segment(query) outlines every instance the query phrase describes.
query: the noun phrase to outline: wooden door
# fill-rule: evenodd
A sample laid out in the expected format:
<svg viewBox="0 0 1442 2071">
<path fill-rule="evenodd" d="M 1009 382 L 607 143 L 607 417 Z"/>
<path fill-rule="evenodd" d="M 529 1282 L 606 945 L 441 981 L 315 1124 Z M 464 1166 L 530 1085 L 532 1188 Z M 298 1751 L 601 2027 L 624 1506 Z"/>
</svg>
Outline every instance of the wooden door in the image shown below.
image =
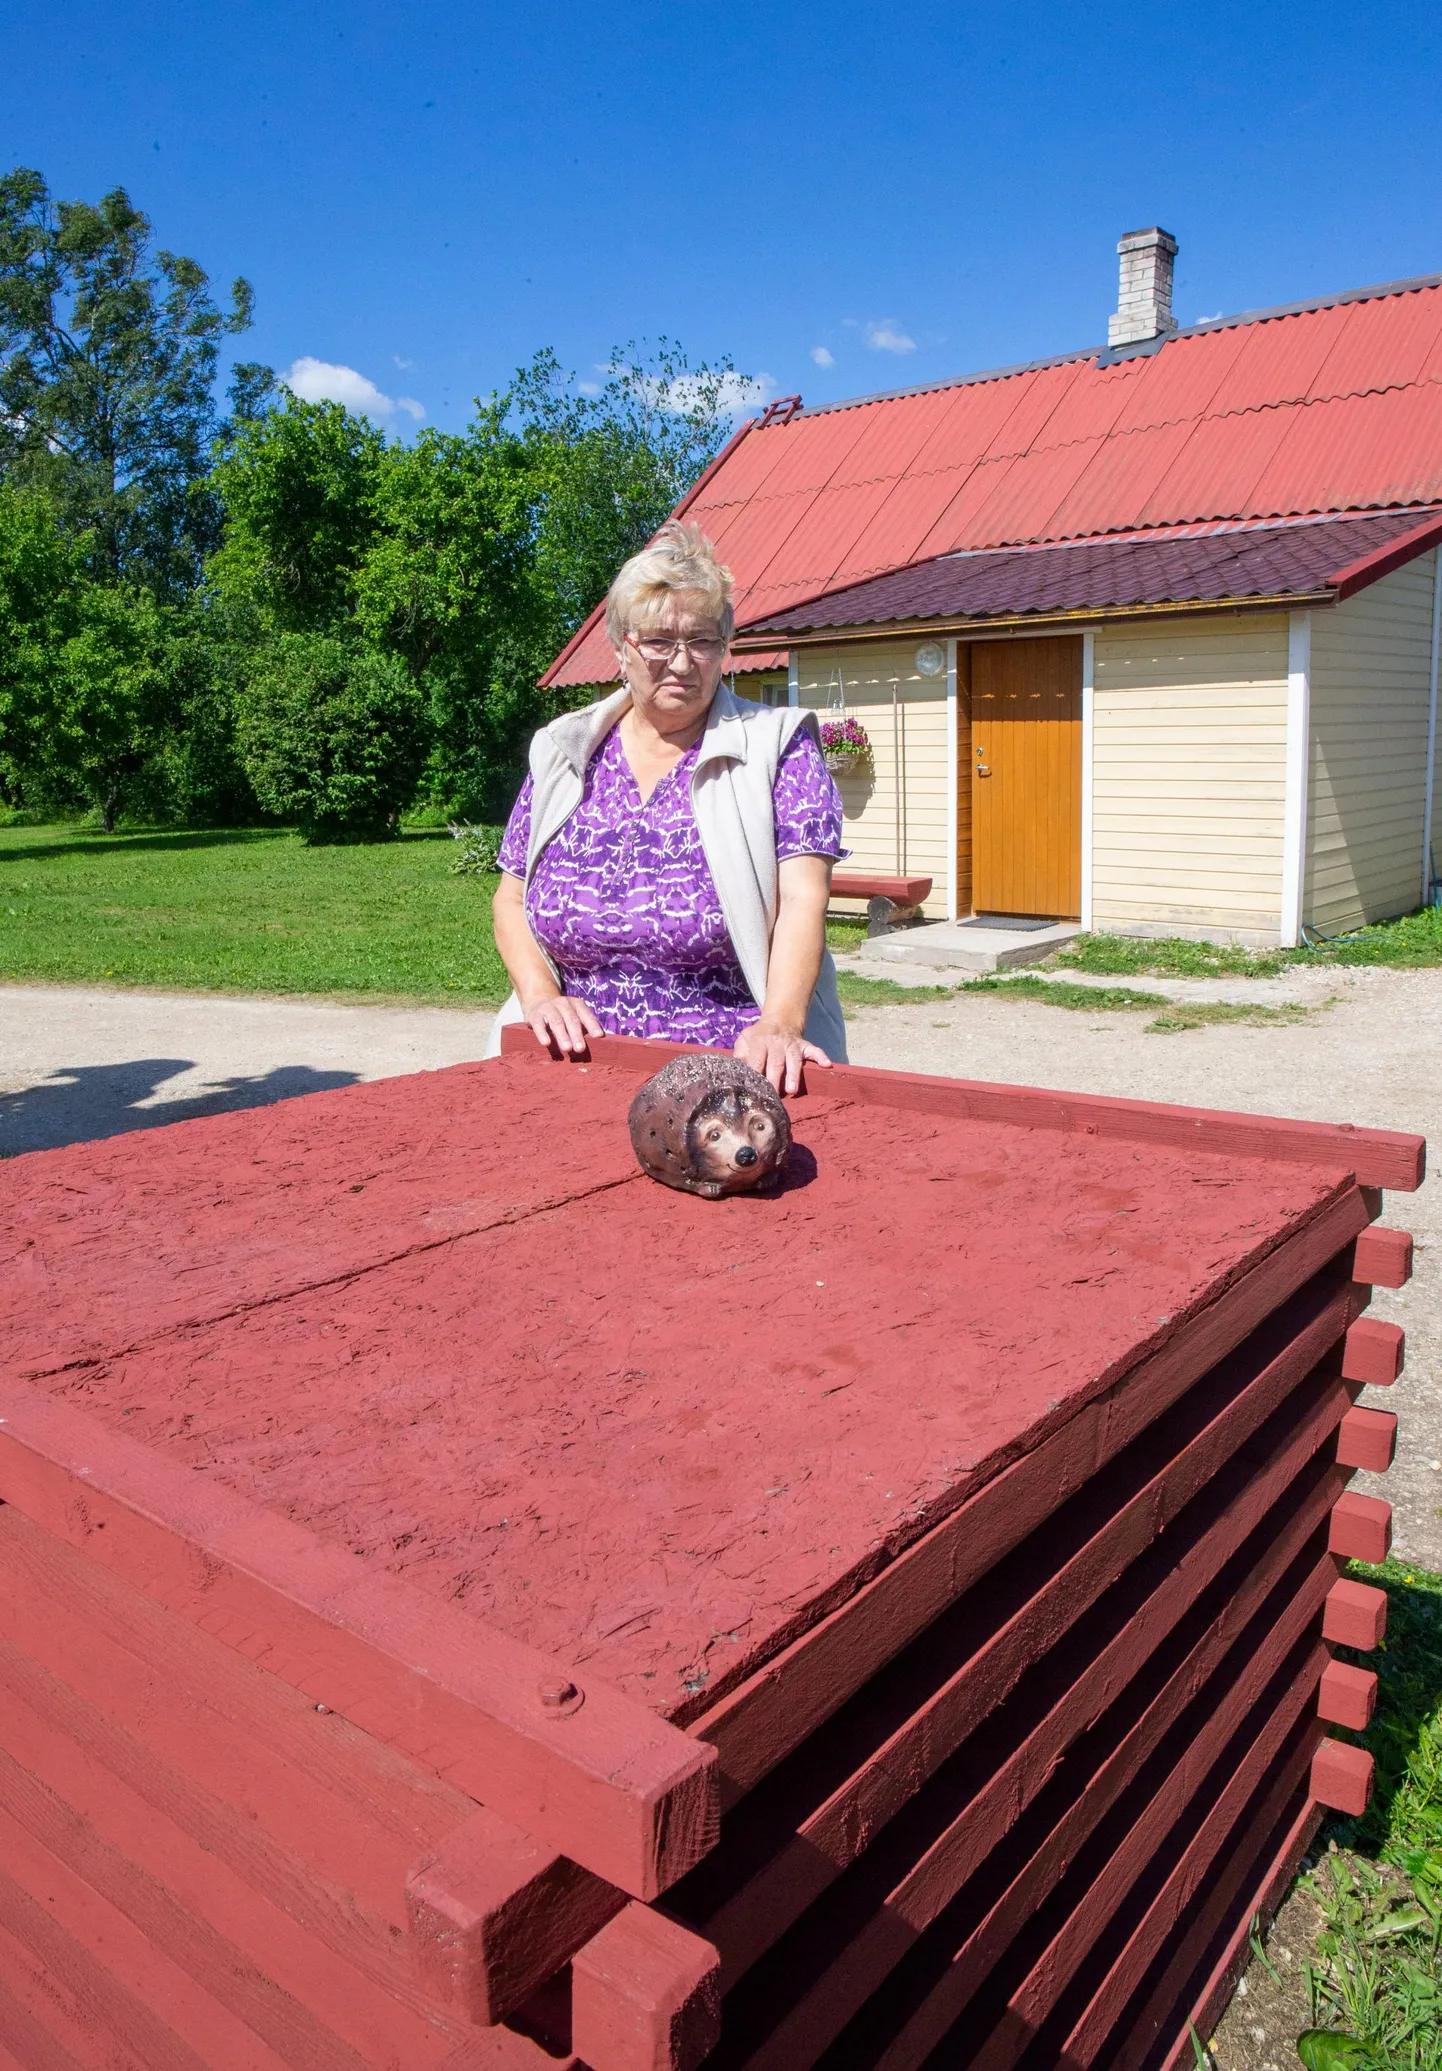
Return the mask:
<svg viewBox="0 0 1442 2071">
<path fill-rule="evenodd" d="M 973 904 L 977 912 L 1079 918 L 1081 885 L 1081 638 L 1064 638 L 975 643 L 971 649 L 971 767 Z"/>
</svg>

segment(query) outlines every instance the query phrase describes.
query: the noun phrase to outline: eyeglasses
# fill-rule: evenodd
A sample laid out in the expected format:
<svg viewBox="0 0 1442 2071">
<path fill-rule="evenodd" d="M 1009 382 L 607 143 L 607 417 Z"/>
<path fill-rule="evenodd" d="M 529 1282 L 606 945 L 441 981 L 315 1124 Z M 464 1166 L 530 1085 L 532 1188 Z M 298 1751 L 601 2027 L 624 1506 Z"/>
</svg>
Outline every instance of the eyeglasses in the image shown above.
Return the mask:
<svg viewBox="0 0 1442 2071">
<path fill-rule="evenodd" d="M 684 646 L 692 660 L 704 665 L 720 658 L 726 651 L 727 642 L 716 636 L 686 636 L 678 637 L 626 635 L 626 637 L 648 663 L 669 665 Z"/>
</svg>

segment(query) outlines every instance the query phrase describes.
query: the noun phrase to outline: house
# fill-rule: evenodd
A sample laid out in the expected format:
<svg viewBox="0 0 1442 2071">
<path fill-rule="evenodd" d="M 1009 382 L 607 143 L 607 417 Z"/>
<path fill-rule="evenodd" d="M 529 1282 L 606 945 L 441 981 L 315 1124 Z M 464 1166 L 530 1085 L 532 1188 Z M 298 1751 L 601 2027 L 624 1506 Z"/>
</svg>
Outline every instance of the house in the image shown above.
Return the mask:
<svg viewBox="0 0 1442 2071">
<path fill-rule="evenodd" d="M 1442 545 L 1442 275 L 1177 328 L 1170 311 L 1174 239 L 1154 228 L 1121 240 L 1121 291 L 1106 347 L 815 409 L 791 397 L 743 426 L 679 508 L 712 537 L 737 578 L 736 686 L 745 694 L 859 717 L 872 739 L 871 768 L 843 782 L 853 869 L 932 875 L 929 917 L 1048 916 L 1139 936 L 1177 934 L 1263 946 L 1336 933 L 1417 907 L 1432 892 Z M 599 614 L 583 626 L 543 680 L 567 692 L 616 680 Z"/>
</svg>

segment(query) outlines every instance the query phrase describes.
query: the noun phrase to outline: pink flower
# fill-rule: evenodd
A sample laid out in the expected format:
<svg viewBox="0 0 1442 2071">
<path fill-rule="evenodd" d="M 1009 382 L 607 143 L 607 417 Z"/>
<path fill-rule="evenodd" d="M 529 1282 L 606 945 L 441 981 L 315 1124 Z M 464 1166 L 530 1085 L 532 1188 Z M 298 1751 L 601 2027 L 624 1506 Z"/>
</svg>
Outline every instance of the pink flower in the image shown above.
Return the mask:
<svg viewBox="0 0 1442 2071">
<path fill-rule="evenodd" d="M 855 718 L 848 717 L 843 720 L 824 720 L 821 724 L 821 739 L 824 752 L 859 758 L 870 752 L 870 740 L 864 728 Z"/>
</svg>

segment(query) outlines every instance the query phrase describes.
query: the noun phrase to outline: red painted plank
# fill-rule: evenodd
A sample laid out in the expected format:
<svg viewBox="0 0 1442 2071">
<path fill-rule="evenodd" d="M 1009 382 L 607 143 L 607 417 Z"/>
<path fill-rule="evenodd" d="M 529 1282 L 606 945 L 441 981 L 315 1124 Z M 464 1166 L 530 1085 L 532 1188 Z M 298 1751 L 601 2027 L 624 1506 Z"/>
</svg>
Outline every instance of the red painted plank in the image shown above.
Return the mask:
<svg viewBox="0 0 1442 2071">
<path fill-rule="evenodd" d="M 1390 1550 L 1392 1535 L 1392 1506 L 1383 1500 L 1348 1491 L 1339 1497 L 1331 1517 L 1328 1543 L 1329 1551 L 1342 1558 L 1359 1560 L 1371 1564 L 1381 1564 Z"/>
<path fill-rule="evenodd" d="M 69 1729 L 79 1735 L 84 1716 L 92 1720 L 96 1752 L 209 1849 L 227 1859 L 233 1809 L 251 1837 L 246 1858 L 272 1844 L 271 1873 L 283 1886 L 293 1847 L 320 1886 L 348 1894 L 335 1924 L 349 1950 L 376 1934 L 389 1945 L 404 1922 L 403 1881 L 417 1854 L 475 1811 L 475 1803 L 333 1712 L 322 1712 L 295 1690 L 114 1577 L 8 1505 L 0 1506 L 0 1634 L 12 1658 L 29 1656 L 28 1690 L 48 1673 L 73 1691 Z"/>
<path fill-rule="evenodd" d="M 626 1904 L 625 1895 L 484 1809 L 445 1837 L 412 1869 L 406 1891 L 411 1947 L 420 1973 L 438 2000 L 476 2023 L 493 2025 L 515 2010 Z"/>
<path fill-rule="evenodd" d="M 1298 1691 L 1295 1684 L 1282 1711 L 1266 1724 L 1249 1754 L 1199 1829 L 1095 1995 L 1062 2044 L 1065 2062 L 1087 2066 L 1097 2061 L 1121 2012 L 1154 1958 L 1174 1932 L 1185 1909 L 1211 1876 L 1228 1834 L 1266 1768 L 1274 1771 L 1261 1823 L 1269 1824 L 1289 1801 L 1307 1767 L 1316 1728 L 1304 1719 L 1303 1730 L 1287 1735 L 1278 1729 L 1293 1722 Z"/>
<path fill-rule="evenodd" d="M 1310 1792 L 1317 1802 L 1333 1810 L 1357 1817 L 1365 1811 L 1372 1794 L 1375 1763 L 1371 1753 L 1353 1745 L 1325 1738 L 1315 1752 L 1310 1773 Z"/>
<path fill-rule="evenodd" d="M 1392 1385 L 1403 1371 L 1405 1351 L 1405 1334 L 1398 1325 L 1368 1317 L 1362 1317 L 1352 1324 L 1347 1334 L 1341 1371 L 1346 1379 L 1368 1385 Z"/>
<path fill-rule="evenodd" d="M 808 1884 L 828 1860 L 838 1872 L 993 1708 L 1004 1700 L 1022 1674 L 1164 1530 L 1291 1393 L 1316 1358 L 1310 1345 L 1295 1358 L 1276 1360 L 1172 1457 L 1157 1446 L 1157 1472 L 1136 1474 L 1124 1504 L 1075 1546 L 1052 1571 L 1028 1585 L 1026 1602 L 993 1627 L 984 1601 L 977 1607 L 975 1644 L 965 1661 L 905 1723 L 893 1731 L 803 1825 L 790 1849 L 816 1859 Z M 1340 1384 L 1322 1381 L 1313 1415 L 1299 1419 L 1315 1447 L 1338 1416 Z"/>
<path fill-rule="evenodd" d="M 633 1902 L 607 1925 L 577 1954 L 572 1966 L 572 2038 L 574 2050 L 591 2071 L 696 2071 L 719 2039 L 721 2017 L 718 1955 L 711 1945 L 676 1922 Z"/>
<path fill-rule="evenodd" d="M 1414 1192 L 1425 1175 L 1425 1139 L 1408 1133 L 1320 1123 L 886 1071 L 866 1067 L 838 1066 L 815 1076 L 815 1090 L 954 1117 L 1089 1134 L 1137 1142 L 1320 1165 L 1353 1174 L 1359 1184 Z M 595 1063 L 646 1074 L 686 1047 L 605 1036 L 592 1041 L 588 1057 Z M 544 1062 L 548 1057 L 528 1028 L 509 1028 L 503 1032 L 503 1055 Z"/>
<path fill-rule="evenodd" d="M 1388 1599 L 1384 1590 L 1345 1578 L 1339 1578 L 1329 1592 L 1323 1622 L 1323 1635 L 1330 1643 L 1368 1651 L 1380 1644 L 1386 1633 Z"/>
<path fill-rule="evenodd" d="M 946 1991 L 930 2007 L 929 2033 L 939 2034 L 987 1977 L 1018 1930 L 1033 1915 L 1207 1679 L 1209 1656 L 1205 1652 L 1182 1663 L 1119 1741 L 1037 1851 L 965 1943 L 948 1971 Z M 778 2071 L 787 2064 L 813 2061 L 881 1983 L 953 1892 L 946 1888 L 927 1890 L 935 1858 L 928 1858 L 883 1899 L 872 1919 L 774 2025 L 759 2046 L 742 2057 L 749 2071 Z M 1194 1788 L 1314 1617 L 1325 1585 L 1324 1564 L 1315 1564 L 1307 1581 L 1264 1636 L 1248 1631 L 1241 1644 L 1254 1650 L 1238 1665 L 1229 1660 L 1219 1672 L 1215 1706 L 1186 1749 L 1170 1791 Z M 1162 1825 L 1153 1799 L 1143 1839 L 1118 1849 L 1144 1859 Z M 1046 1961 L 1046 1983 L 1067 1966 Z M 913 2025 L 908 2046 L 915 2053 L 921 2032 Z"/>
<path fill-rule="evenodd" d="M 1209 2038 L 1251 1959 L 1250 1936 L 1254 1920 L 1267 1926 L 1289 1887 L 1323 1814 L 1298 1780 L 1296 1757 L 1288 1764 L 1284 1760 L 1244 1820 L 1235 1851 L 1229 1848 L 1204 1890 L 1201 1901 L 1157 1977 L 1148 1998 L 1125 2035 L 1108 2038 L 1108 2071 L 1138 2071 L 1147 2064 L 1155 2071 L 1195 2071 L 1193 2036 Z M 1160 2066 L 1155 2055 L 1159 2046 L 1167 2051 Z"/>
<path fill-rule="evenodd" d="M 1353 1191 L 1255 1267 L 1099 1400 L 998 1475 L 836 1610 L 695 1721 L 690 1730 L 719 1749 L 724 1804 L 751 1787 L 978 1577 L 1005 1555 L 1213 1364 L 1228 1354 L 1253 1330 L 1287 1328 L 1268 1321 L 1346 1242 L 1366 1204 Z"/>
<path fill-rule="evenodd" d="M 149 2067 L 112 2032 L 103 2032 L 90 1994 L 83 2001 L 73 1988 L 77 1979 L 51 1967 L 34 1949 L 0 1926 L 0 2031 L 22 2054 L 23 2071 L 119 2071 L 149 2071 Z M 41 1906 L 34 1915 L 55 1942 L 66 1945 Z M 15 1901 L 0 1880 L 0 1916 L 13 1909 Z M 87 1963 L 85 1951 L 72 1944 L 70 1952 L 78 1967 Z M 13 1887 L 21 1904 L 31 1903 L 28 1895 Z"/>
<path fill-rule="evenodd" d="M 1413 1268 L 1414 1242 L 1411 1233 L 1374 1224 L 1357 1239 L 1353 1276 L 1362 1283 L 1398 1289 L 1410 1280 Z"/>
<path fill-rule="evenodd" d="M 1390 1469 L 1395 1452 L 1397 1417 L 1391 1413 L 1355 1405 L 1348 1413 L 1339 1429 L 1337 1457 L 1339 1465 L 1377 1473 Z"/>
<path fill-rule="evenodd" d="M 128 2053 L 142 2071 L 296 2071 L 248 2026 L 210 1994 L 164 1946 L 155 1943 L 83 1879 L 40 1845 L 0 1806 L 0 1927 L 30 1952 L 74 2010 L 77 2026 Z M 360 2071 L 364 2061 L 338 2044 L 315 2064 L 304 2065 L 304 2071 Z M 97 2049 L 95 2062 L 108 2061 Z"/>
<path fill-rule="evenodd" d="M 273 2052 L 278 2061 L 341 2071 L 350 2062 L 414 2061 L 418 2068 L 436 2062 L 462 2031 L 410 1993 L 407 1999 L 338 1958 L 285 1912 L 275 1898 L 252 1890 L 53 1729 L 12 1699 L 7 1707 L 6 1752 L 0 1752 L 0 1801 L 34 1840 L 107 1902 Z"/>
<path fill-rule="evenodd" d="M 480 2029 L 443 2062 L 438 2071 L 589 2071 L 574 2054 L 547 2047 L 535 2040 L 503 2026 Z"/>
<path fill-rule="evenodd" d="M 971 1925 L 941 1974 L 914 2010 L 904 2010 L 889 2030 L 895 2038 L 885 2062 L 919 2063 L 961 2017 L 973 1992 L 983 1984 L 1015 1935 L 1066 1866 L 1068 1822 L 1076 1823 L 1079 1842 L 1105 1813 L 1110 1799 L 1095 1782 L 1040 1849 L 989 1902 L 990 1910 L 973 1910 Z M 1216 1626 L 1200 1639 L 1192 1660 L 1201 1664 L 1201 1676 L 1215 1672 L 1216 1652 L 1211 1633 L 1215 1631 L 1229 1643 L 1275 1585 L 1276 1571 L 1269 1560 L 1259 1563 L 1260 1585 L 1247 1584 Z M 1326 1478 L 1316 1483 L 1273 1550 L 1285 1566 L 1324 1516 L 1328 1490 Z M 1329 1564 L 1318 1564 L 1300 1595 L 1303 1627 L 1330 1579 Z M 1262 1473 L 1248 1495 L 1263 1517 L 1273 1510 L 1277 1499 L 1272 1474 Z M 1147 1716 L 1134 1729 L 1137 1746 L 1144 1755 L 1154 1742 Z M 1295 1447 L 1283 1440 L 1274 1467 L 1295 1469 Z M 1201 1678 L 1190 1675 L 1189 1697 Z M 1125 1767 L 1112 1773 L 1125 1782 Z M 1152 1707 L 1157 1719 L 1167 1714 Z"/>
<path fill-rule="evenodd" d="M 919 1895 L 907 1915 L 914 1925 L 934 1916 L 1047 1779 L 1073 1731 L 1081 1730 L 1112 1695 L 1122 1677 L 1209 1583 L 1241 1540 L 1264 1518 L 1327 1439 L 1346 1405 L 1339 1383 L 1321 1381 L 1309 1401 L 1291 1404 L 1264 1460 L 1222 1470 L 1214 1482 L 1215 1515 L 1199 1538 L 1189 1526 L 1187 1547 L 1167 1552 L 1168 1534 L 1156 1541 L 1155 1557 L 1169 1568 L 1144 1610 L 1112 1646 L 1101 1649 L 1043 1730 L 1015 1750 L 934 1848 L 925 1905 Z M 855 1858 L 987 1706 L 989 1656 L 1008 1635 L 1005 1628 L 903 1726 L 868 1751 L 866 1762 L 806 1815 L 762 1866 L 716 1910 L 698 1917 L 722 1951 L 728 1983 L 753 1962 Z M 1044 1620 L 1052 1645 L 1086 1606 L 1080 1591 L 1072 1601 L 1072 1563 L 1051 1576 L 1014 1623 L 1031 1630 L 1036 1617 Z M 1321 1522 L 1336 1489 L 1328 1477 L 1306 1506 L 1303 1536 Z M 947 1708 L 964 1705 L 973 1679 L 986 1685 L 955 1725 Z M 1289 1530 L 1284 1541 L 1288 1558 L 1302 1540 Z M 1263 1563 L 1258 1580 L 1277 1570 Z M 1066 1610 L 1046 1608 L 1053 1596 Z M 1279 1396 L 1287 1394 L 1270 1368 Z"/>
<path fill-rule="evenodd" d="M 901 905 L 921 905 L 930 894 L 933 882 L 931 877 L 913 877 L 857 872 L 834 872 L 831 881 L 831 890 L 834 896 L 849 898 L 885 897 Z"/>
<path fill-rule="evenodd" d="M 649 1897 L 669 1883 L 712 1845 L 717 1817 L 712 1751 L 589 1677 L 581 1708 L 559 1718 L 542 1707 L 538 1692 L 558 1674 L 557 1663 L 499 1633 L 478 1644 L 476 1621 L 378 1572 L 358 1572 L 340 1549 L 141 1448 L 25 1384 L 10 1382 L 0 1450 L 0 1496 L 175 1610 L 240 1647 L 258 1636 L 257 1658 L 287 1681 L 421 1760 L 621 1888 Z"/>
<path fill-rule="evenodd" d="M 1166 1827 L 1142 1833 L 1128 1853 L 1126 1835 L 1093 1891 L 1086 1893 L 1021 1981 L 1009 1989 L 1005 2006 L 995 1985 L 972 2005 L 969 1991 L 953 1999 L 947 1980 L 902 2023 L 874 2059 L 874 2071 L 915 2071 L 959 2019 L 968 2046 L 968 2065 L 1010 2063 L 1026 2048 L 1036 2028 L 1062 1996 L 1131 1889 L 1135 1874 L 1150 1855 L 1177 1856 L 1180 1848 Z M 1215 1803 L 1194 1834 L 1179 1867 L 1199 1848 L 1205 1857 L 1222 1842 L 1236 1802 L 1246 1800 L 1265 1773 L 1264 1748 L 1286 1741 L 1288 1726 L 1305 1712 L 1310 1694 L 1308 1679 L 1317 1664 L 1310 1663 L 1292 1683 L 1289 1697 L 1290 1718 L 1269 1715 L 1257 1740 L 1234 1774 L 1219 1806 Z M 1303 1774 L 1313 1745 L 1311 1739 L 1292 1753 L 1292 1773 L 1281 1795 L 1284 1800 L 1296 1776 Z M 1185 1787 L 1186 1761 L 1171 1779 L 1173 1792 Z M 1158 1933 L 1150 1938 L 1153 1953 L 1163 1938 Z M 1127 1945 L 1140 1954 L 1137 1934 Z M 1058 2048 L 1057 2062 L 1068 2061 Z M 1168 1898 L 1165 1885 L 1158 1899 Z"/>
<path fill-rule="evenodd" d="M 55 1856 L 69 1865 L 273 2046 L 278 2056 L 322 2059 L 336 2037 L 362 2054 L 428 2063 L 460 2029 L 417 1989 L 398 1943 L 337 1951 L 334 1937 L 311 1933 L 323 1897 L 294 1873 L 273 1878 L 275 1854 L 260 1851 L 245 1861 L 243 1834 L 231 1833 L 228 1862 L 180 1828 L 66 1731 L 67 1718 L 33 1709 L 11 1691 L 6 1702 L 0 1756 L 0 1794 L 16 1817 Z"/>
<path fill-rule="evenodd" d="M 405 2007 L 437 2026 L 436 2006 L 420 1990 L 389 1923 L 370 1914 L 346 1884 L 327 1885 L 302 1858 L 273 1843 L 255 1820 L 197 1789 L 153 1753 L 4 1642 L 0 1644 L 0 1749 L 141 1865 L 180 1891 L 196 1914 L 209 1915 L 273 1977 L 301 1961 L 300 1996 L 308 2004 L 333 1974 L 341 2028 L 353 2007 L 381 2034 Z"/>
<path fill-rule="evenodd" d="M 1375 1674 L 1346 1662 L 1331 1661 L 1323 1672 L 1318 1694 L 1318 1716 L 1326 1722 L 1340 1725 L 1357 1732 L 1364 1731 L 1371 1721 L 1375 1710 L 1378 1682 Z"/>
</svg>

